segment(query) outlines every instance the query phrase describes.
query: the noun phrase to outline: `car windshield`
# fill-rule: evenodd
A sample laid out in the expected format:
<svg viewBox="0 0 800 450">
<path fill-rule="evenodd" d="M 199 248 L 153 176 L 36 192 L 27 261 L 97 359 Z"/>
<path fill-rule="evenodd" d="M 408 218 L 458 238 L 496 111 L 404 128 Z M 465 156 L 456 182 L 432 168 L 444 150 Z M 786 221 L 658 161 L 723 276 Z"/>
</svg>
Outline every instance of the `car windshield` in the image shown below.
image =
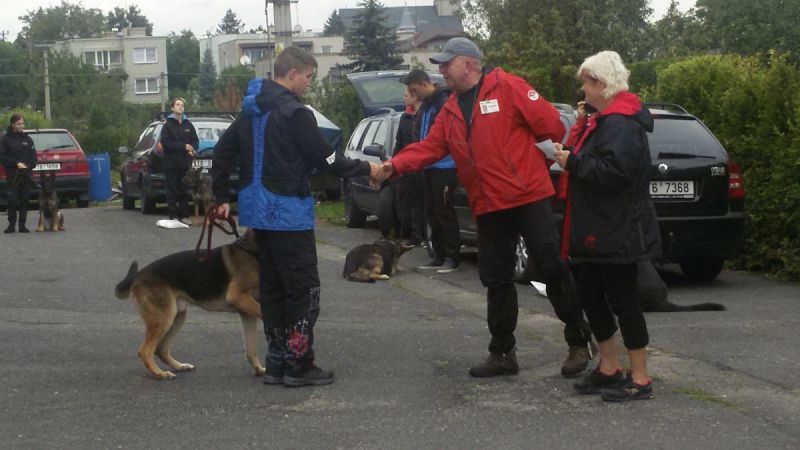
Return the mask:
<svg viewBox="0 0 800 450">
<path fill-rule="evenodd" d="M 698 121 L 694 119 L 670 118 L 661 117 L 656 119 L 653 132 L 648 134 L 650 150 L 654 159 L 659 158 L 722 158 L 725 154 L 723 148 L 707 129 Z"/>
<path fill-rule="evenodd" d="M 359 80 L 354 82 L 357 91 L 364 96 L 367 104 L 403 104 L 403 96 L 405 89 L 405 85 L 399 82 L 399 76 L 395 77 L 388 77 Z"/>
<path fill-rule="evenodd" d="M 76 149 L 76 144 L 67 133 L 61 132 L 46 132 L 44 133 L 29 133 L 29 135 L 33 141 L 37 151 L 44 151 L 58 149 Z"/>
<path fill-rule="evenodd" d="M 228 127 L 231 124 L 227 122 L 210 122 L 199 121 L 195 122 L 193 121 L 199 140 L 199 151 L 202 152 L 211 150 Z"/>
</svg>

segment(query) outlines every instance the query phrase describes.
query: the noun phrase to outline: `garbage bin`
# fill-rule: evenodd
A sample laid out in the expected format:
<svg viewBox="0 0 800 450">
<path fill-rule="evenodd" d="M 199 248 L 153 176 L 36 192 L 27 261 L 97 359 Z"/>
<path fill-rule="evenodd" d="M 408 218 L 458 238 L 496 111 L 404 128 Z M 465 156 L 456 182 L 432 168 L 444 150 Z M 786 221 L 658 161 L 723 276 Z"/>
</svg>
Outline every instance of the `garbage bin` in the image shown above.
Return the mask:
<svg viewBox="0 0 800 450">
<path fill-rule="evenodd" d="M 91 200 L 98 201 L 105 201 L 112 197 L 110 165 L 110 158 L 108 152 L 87 155 L 87 159 L 89 163 L 90 175 L 89 196 Z"/>
</svg>

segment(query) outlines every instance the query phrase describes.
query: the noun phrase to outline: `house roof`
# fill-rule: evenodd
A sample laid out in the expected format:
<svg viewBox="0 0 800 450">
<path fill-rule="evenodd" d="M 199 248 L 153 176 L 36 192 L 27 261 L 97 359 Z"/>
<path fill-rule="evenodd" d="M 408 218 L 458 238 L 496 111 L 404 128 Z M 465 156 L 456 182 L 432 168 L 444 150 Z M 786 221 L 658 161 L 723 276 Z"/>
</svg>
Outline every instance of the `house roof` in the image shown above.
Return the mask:
<svg viewBox="0 0 800 450">
<path fill-rule="evenodd" d="M 416 32 L 421 33 L 440 31 L 454 31 L 463 33 L 463 27 L 459 18 L 455 16 L 438 16 L 436 10 L 435 6 L 400 6 L 398 7 L 384 7 L 384 13 L 386 17 L 385 25 L 390 26 L 395 30 L 399 28 L 402 22 L 404 11 L 407 7 L 411 12 L 411 16 L 416 26 Z M 352 28 L 355 17 L 362 11 L 362 8 L 343 8 L 338 10 L 338 13 L 347 28 Z"/>
</svg>

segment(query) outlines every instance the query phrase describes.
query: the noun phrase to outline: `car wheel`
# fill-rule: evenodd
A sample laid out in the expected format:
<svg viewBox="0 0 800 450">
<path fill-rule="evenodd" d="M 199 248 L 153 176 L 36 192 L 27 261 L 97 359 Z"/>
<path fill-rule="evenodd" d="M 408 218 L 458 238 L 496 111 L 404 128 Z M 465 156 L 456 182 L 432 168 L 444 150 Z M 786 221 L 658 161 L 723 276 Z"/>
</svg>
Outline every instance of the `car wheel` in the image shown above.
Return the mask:
<svg viewBox="0 0 800 450">
<path fill-rule="evenodd" d="M 352 188 L 349 181 L 344 181 L 344 212 L 345 226 L 349 228 L 363 228 L 365 225 L 367 216 L 359 210 L 354 201 L 353 197 Z"/>
<path fill-rule="evenodd" d="M 705 282 L 714 280 L 720 273 L 724 264 L 724 259 L 718 258 L 698 258 L 694 259 L 684 260 L 679 262 L 680 267 L 685 276 L 691 280 Z"/>
<path fill-rule="evenodd" d="M 123 179 L 121 184 L 122 196 L 122 205 L 124 210 L 135 210 L 135 198 L 129 196 L 127 191 L 126 184 L 125 180 Z"/>
<path fill-rule="evenodd" d="M 378 228 L 384 238 L 388 238 L 394 228 L 398 238 L 399 236 L 399 227 L 397 227 L 398 220 L 395 213 L 395 197 L 394 195 L 395 191 L 393 186 L 389 185 L 380 190 L 377 210 Z"/>
<path fill-rule="evenodd" d="M 155 213 L 156 203 L 155 199 L 148 197 L 143 191 L 141 198 L 141 205 L 140 209 L 143 214 L 151 214 Z"/>
<path fill-rule="evenodd" d="M 522 236 L 519 236 L 515 251 L 515 260 L 514 281 L 518 283 L 525 284 L 529 283 L 533 278 L 532 273 L 532 269 L 529 263 L 529 255 L 525 241 Z"/>
</svg>

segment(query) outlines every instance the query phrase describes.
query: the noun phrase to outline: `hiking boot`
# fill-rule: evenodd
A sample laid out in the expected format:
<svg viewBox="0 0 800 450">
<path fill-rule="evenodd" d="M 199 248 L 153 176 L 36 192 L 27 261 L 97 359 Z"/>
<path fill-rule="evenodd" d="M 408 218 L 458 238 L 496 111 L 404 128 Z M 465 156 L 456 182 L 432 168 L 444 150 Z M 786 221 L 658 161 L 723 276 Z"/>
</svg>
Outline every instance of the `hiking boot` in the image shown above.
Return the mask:
<svg viewBox="0 0 800 450">
<path fill-rule="evenodd" d="M 334 374 L 330 371 L 324 370 L 313 364 L 288 370 L 283 375 L 283 382 L 286 387 L 318 386 L 330 384 L 334 381 Z"/>
<path fill-rule="evenodd" d="M 459 263 L 451 258 L 446 258 L 444 262 L 441 267 L 442 268 L 437 269 L 437 273 L 442 274 L 450 273 L 458 271 Z"/>
<path fill-rule="evenodd" d="M 505 354 L 500 354 L 490 353 L 490 355 L 483 364 L 470 368 L 469 373 L 472 377 L 481 378 L 508 375 L 516 375 L 519 371 L 519 367 L 517 362 L 515 350 L 512 350 Z"/>
<path fill-rule="evenodd" d="M 21 233 L 30 233 L 30 230 L 28 229 L 23 225 L 20 225 L 18 231 Z"/>
<path fill-rule="evenodd" d="M 599 366 L 597 368 L 583 378 L 583 380 L 573 385 L 576 392 L 581 395 L 591 395 L 600 393 L 602 388 L 612 388 L 625 383 L 625 378 L 622 372 L 622 369 L 618 369 L 613 375 L 607 375 L 601 372 Z"/>
<path fill-rule="evenodd" d="M 432 259 L 429 263 L 419 266 L 418 265 L 418 269 L 425 270 L 439 269 L 443 266 L 444 262 L 444 260 L 436 259 Z"/>
<path fill-rule="evenodd" d="M 583 346 L 570 346 L 569 348 L 568 355 L 561 367 L 561 375 L 568 378 L 577 376 L 587 368 L 589 361 L 593 358 L 594 354 L 597 350 L 593 342 Z"/>
<path fill-rule="evenodd" d="M 284 384 L 285 367 L 281 367 L 267 366 L 267 372 L 264 377 L 263 384 L 270 385 L 277 385 Z"/>
<path fill-rule="evenodd" d="M 633 381 L 629 373 L 625 382 L 613 387 L 605 388 L 601 389 L 601 398 L 607 402 L 625 402 L 635 400 L 647 400 L 653 398 L 653 393 L 652 382 L 650 381 L 645 385 L 638 384 Z"/>
<path fill-rule="evenodd" d="M 10 233 L 14 233 L 15 231 L 14 227 L 13 225 L 9 225 L 4 231 L 4 233 L 8 234 Z"/>
</svg>

